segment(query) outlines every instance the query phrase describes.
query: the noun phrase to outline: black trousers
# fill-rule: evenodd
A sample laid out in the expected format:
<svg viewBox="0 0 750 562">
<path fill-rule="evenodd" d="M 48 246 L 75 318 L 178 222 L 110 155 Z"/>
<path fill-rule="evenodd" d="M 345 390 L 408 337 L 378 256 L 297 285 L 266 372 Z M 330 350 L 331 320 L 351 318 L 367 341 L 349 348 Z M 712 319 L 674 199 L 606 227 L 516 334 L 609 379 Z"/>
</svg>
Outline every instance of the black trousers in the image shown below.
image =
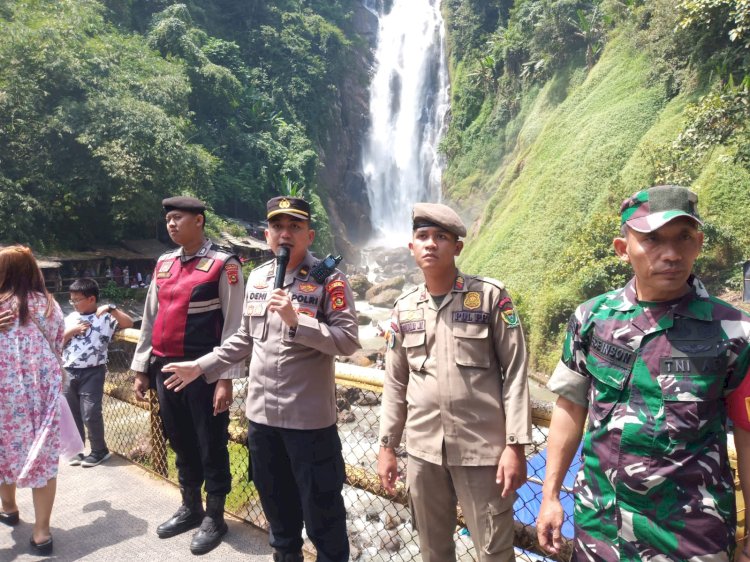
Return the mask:
<svg viewBox="0 0 750 562">
<path fill-rule="evenodd" d="M 205 480 L 205 490 L 207 494 L 226 495 L 231 489 L 231 478 L 227 445 L 229 416 L 227 411 L 214 416 L 213 411 L 213 399 L 216 383 L 208 384 L 203 377 L 199 377 L 178 393 L 165 388 L 164 381 L 170 375 L 161 373 L 161 369 L 166 363 L 183 360 L 183 358 L 158 358 L 150 367 L 150 376 L 155 380 L 160 408 L 160 413 L 165 433 L 176 456 L 176 464 L 180 486 L 188 488 L 200 488 Z"/>
<path fill-rule="evenodd" d="M 248 439 L 254 481 L 267 519 L 270 525 L 270 544 L 274 549 L 284 552 L 300 552 L 303 542 L 301 535 L 303 522 L 308 536 L 317 549 L 319 562 L 346 562 L 349 558 L 349 546 L 346 528 L 346 514 L 342 494 L 345 473 L 340 440 L 335 425 L 318 430 L 300 430 L 275 428 L 250 421 Z"/>
</svg>

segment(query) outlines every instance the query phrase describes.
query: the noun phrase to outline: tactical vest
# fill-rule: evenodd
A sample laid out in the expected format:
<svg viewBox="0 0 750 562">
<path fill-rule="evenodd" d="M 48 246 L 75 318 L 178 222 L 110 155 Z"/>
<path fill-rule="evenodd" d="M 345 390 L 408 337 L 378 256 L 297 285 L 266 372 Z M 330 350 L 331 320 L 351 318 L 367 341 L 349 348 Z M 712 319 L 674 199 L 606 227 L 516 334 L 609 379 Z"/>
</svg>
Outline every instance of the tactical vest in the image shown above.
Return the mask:
<svg viewBox="0 0 750 562">
<path fill-rule="evenodd" d="M 177 250 L 162 255 L 156 265 L 156 278 L 158 309 L 152 332 L 152 351 L 155 356 L 197 358 L 211 351 L 216 346 L 220 345 L 224 321 L 219 293 L 219 280 L 227 260 L 235 256 L 212 244 L 203 255 L 199 254 L 184 263 L 180 258 L 181 250 Z"/>
</svg>

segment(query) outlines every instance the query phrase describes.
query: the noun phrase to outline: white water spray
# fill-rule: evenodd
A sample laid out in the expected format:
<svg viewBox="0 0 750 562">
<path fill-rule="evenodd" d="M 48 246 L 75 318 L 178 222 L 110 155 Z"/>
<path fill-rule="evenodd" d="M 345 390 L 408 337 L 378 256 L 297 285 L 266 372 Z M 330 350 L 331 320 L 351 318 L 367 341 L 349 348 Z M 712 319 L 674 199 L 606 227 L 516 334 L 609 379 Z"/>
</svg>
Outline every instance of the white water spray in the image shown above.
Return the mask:
<svg viewBox="0 0 750 562">
<path fill-rule="evenodd" d="M 370 127 L 363 151 L 363 165 L 371 211 L 374 244 L 403 245 L 410 235 L 410 213 L 413 203 L 420 201 L 439 201 L 443 161 L 436 149 L 445 129 L 445 119 L 449 106 L 449 85 L 446 60 L 444 23 L 440 11 L 440 0 L 394 0 L 389 14 L 378 13 L 379 27 L 378 44 L 375 56 L 375 71 L 370 92 Z"/>
</svg>

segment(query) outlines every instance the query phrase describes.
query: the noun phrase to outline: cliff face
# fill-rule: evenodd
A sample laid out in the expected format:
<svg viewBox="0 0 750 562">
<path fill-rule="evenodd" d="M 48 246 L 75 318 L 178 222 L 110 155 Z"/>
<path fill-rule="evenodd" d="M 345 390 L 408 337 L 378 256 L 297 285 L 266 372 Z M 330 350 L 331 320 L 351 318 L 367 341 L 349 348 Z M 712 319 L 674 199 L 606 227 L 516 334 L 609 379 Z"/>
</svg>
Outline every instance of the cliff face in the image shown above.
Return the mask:
<svg viewBox="0 0 750 562">
<path fill-rule="evenodd" d="M 361 168 L 362 143 L 368 126 L 369 90 L 369 73 L 373 60 L 373 52 L 377 38 L 378 18 L 363 6 L 358 6 L 351 23 L 353 32 L 364 40 L 354 47 L 354 58 L 351 72 L 347 73 L 339 85 L 335 107 L 331 108 L 332 119 L 327 137 L 322 144 L 320 153 L 321 165 L 318 178 L 338 252 L 342 254 L 347 262 L 354 264 L 359 262 L 359 252 L 356 246 L 367 241 L 371 232 L 370 209 L 364 177 Z"/>
</svg>

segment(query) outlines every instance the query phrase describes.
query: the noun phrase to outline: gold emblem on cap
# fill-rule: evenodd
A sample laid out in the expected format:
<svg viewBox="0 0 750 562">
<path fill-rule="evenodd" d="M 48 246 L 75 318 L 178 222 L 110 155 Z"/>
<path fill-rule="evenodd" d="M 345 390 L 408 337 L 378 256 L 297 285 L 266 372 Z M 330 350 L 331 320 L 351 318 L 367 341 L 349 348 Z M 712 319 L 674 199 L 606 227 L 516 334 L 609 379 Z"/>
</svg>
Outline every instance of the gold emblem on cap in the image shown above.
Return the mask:
<svg viewBox="0 0 750 562">
<path fill-rule="evenodd" d="M 279 208 L 286 209 L 290 207 L 291 205 L 289 201 L 285 198 L 279 202 Z"/>
<path fill-rule="evenodd" d="M 466 309 L 473 310 L 479 308 L 481 305 L 481 298 L 479 293 L 471 291 L 467 293 L 464 299 L 463 304 Z"/>
</svg>

